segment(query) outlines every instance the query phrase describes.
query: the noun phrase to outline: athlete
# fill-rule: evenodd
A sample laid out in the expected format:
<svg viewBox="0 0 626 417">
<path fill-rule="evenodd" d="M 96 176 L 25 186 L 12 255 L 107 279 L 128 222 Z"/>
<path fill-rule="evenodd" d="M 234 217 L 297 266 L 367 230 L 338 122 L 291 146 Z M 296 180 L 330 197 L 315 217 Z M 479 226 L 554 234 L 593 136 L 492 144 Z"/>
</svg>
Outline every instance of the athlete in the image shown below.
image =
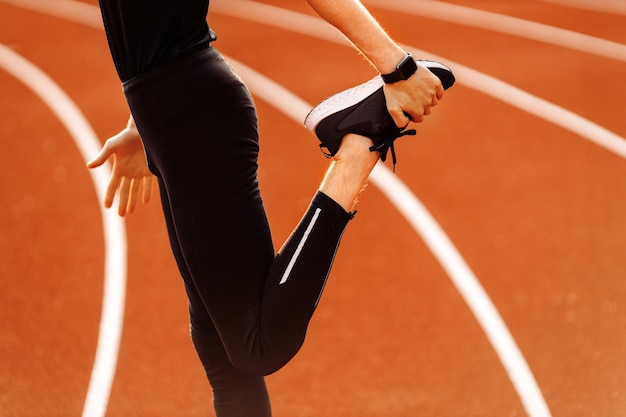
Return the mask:
<svg viewBox="0 0 626 417">
<path fill-rule="evenodd" d="M 133 212 L 139 199 L 148 202 L 153 174 L 157 179 L 170 242 L 189 300 L 191 338 L 211 384 L 217 417 L 264 417 L 272 415 L 264 376 L 277 371 L 295 355 L 304 341 L 307 325 L 318 303 L 344 230 L 354 215 L 354 204 L 377 160 L 385 155 L 410 121 L 421 122 L 442 97 L 453 78 L 443 65 L 413 59 L 390 38 L 358 0 L 307 0 L 314 10 L 324 19 L 339 29 L 383 76 L 322 103 L 307 117 L 307 127 L 315 131 L 333 161 L 297 227 L 276 255 L 257 182 L 258 137 L 256 111 L 248 90 L 214 46 L 216 37 L 207 24 L 208 0 L 99 0 L 110 49 L 132 115 L 122 132 L 108 139 L 99 154 L 87 165 L 93 169 L 111 159 L 114 164 L 104 203 L 109 208 L 118 194 L 120 216 Z"/>
</svg>

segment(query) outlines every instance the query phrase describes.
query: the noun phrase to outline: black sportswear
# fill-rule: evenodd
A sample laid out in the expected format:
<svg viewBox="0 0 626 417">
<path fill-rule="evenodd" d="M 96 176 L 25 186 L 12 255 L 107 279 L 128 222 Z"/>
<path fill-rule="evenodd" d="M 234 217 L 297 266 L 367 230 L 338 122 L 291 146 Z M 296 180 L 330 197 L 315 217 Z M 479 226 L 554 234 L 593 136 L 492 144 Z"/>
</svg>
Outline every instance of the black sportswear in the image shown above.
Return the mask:
<svg viewBox="0 0 626 417">
<path fill-rule="evenodd" d="M 215 40 L 215 34 L 210 30 L 206 20 L 210 0 L 99 0 L 105 29 L 114 63 L 120 79 L 124 81 L 164 64 L 180 56 L 188 54 Z"/>
<path fill-rule="evenodd" d="M 257 180 L 258 138 L 256 109 L 247 88 L 209 41 L 214 39 L 205 20 L 208 1 L 184 0 L 100 0 L 111 51 L 124 88 L 127 101 L 141 137 L 150 169 L 158 177 L 162 204 L 171 246 L 188 296 L 192 339 L 211 385 L 217 417 L 253 416 L 270 417 L 271 410 L 263 376 L 279 369 L 293 357 L 303 343 L 309 321 L 317 306 L 344 230 L 353 215 L 327 196 L 318 191 L 290 237 L 276 255 Z"/>
</svg>

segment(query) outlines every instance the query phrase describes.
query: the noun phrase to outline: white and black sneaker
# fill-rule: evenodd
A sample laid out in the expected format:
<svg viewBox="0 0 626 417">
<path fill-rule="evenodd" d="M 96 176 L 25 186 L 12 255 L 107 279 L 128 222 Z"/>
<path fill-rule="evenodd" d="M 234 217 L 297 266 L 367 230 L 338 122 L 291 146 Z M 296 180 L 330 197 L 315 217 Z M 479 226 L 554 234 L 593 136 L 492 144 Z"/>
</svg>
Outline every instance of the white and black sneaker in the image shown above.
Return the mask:
<svg viewBox="0 0 626 417">
<path fill-rule="evenodd" d="M 304 123 L 306 128 L 315 133 L 320 141 L 320 147 L 326 156 L 330 158 L 336 154 L 344 136 L 349 133 L 358 134 L 370 138 L 374 143 L 370 150 L 380 152 L 381 160 L 385 161 L 388 150 L 391 150 L 393 163 L 397 163 L 393 143 L 397 138 L 407 135 L 415 135 L 415 130 L 405 130 L 397 127 L 387 110 L 383 89 L 384 83 L 381 76 L 377 76 L 362 84 L 336 94 L 324 100 L 312 109 L 305 119 Z M 416 62 L 427 68 L 441 80 L 444 90 L 449 88 L 455 83 L 455 78 L 451 70 L 445 65 L 433 61 L 420 60 Z"/>
</svg>

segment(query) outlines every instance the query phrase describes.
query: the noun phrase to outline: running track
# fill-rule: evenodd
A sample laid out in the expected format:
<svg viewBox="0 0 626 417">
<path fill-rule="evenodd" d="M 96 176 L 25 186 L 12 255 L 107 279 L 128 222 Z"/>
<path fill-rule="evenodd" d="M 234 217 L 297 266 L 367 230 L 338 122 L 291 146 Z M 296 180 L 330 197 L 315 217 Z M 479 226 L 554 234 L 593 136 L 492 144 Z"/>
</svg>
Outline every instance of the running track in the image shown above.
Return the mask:
<svg viewBox="0 0 626 417">
<path fill-rule="evenodd" d="M 462 0 L 455 1 L 369 0 L 374 13 L 395 38 L 421 56 L 440 59 L 454 67 L 459 82 L 413 138 L 398 143 L 399 163 L 395 177 L 383 165 L 377 168 L 343 244 L 304 349 L 290 365 L 268 379 L 276 416 L 626 416 L 626 160 L 626 84 L 626 11 L 621 2 L 607 0 L 547 1 Z M 0 416 L 212 416 L 209 390 L 188 338 L 185 298 L 169 251 L 157 202 L 122 221 L 111 211 L 102 213 L 98 191 L 107 176 L 105 168 L 90 175 L 83 166 L 100 141 L 115 133 L 126 121 L 127 113 L 107 50 L 95 3 L 58 0 L 0 0 L 0 190 Z M 269 0 L 262 3 L 216 0 L 210 22 L 220 36 L 216 46 L 231 58 L 257 98 L 262 134 L 261 185 L 278 246 L 298 220 L 327 165 L 313 138 L 299 123 L 311 104 L 340 89 L 369 78 L 373 71 L 327 26 L 314 19 L 304 2 Z"/>
</svg>

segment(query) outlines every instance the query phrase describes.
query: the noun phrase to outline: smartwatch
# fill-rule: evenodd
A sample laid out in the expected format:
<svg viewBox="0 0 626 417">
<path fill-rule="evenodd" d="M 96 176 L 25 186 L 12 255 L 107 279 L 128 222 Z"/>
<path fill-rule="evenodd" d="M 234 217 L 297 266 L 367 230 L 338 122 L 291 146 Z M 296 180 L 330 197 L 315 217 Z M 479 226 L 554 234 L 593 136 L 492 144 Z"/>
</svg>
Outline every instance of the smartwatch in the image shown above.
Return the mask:
<svg viewBox="0 0 626 417">
<path fill-rule="evenodd" d="M 385 84 L 391 84 L 402 80 L 406 80 L 412 76 L 418 69 L 417 65 L 411 54 L 412 53 L 407 53 L 406 57 L 397 65 L 395 71 L 387 74 L 380 74 Z"/>
</svg>

